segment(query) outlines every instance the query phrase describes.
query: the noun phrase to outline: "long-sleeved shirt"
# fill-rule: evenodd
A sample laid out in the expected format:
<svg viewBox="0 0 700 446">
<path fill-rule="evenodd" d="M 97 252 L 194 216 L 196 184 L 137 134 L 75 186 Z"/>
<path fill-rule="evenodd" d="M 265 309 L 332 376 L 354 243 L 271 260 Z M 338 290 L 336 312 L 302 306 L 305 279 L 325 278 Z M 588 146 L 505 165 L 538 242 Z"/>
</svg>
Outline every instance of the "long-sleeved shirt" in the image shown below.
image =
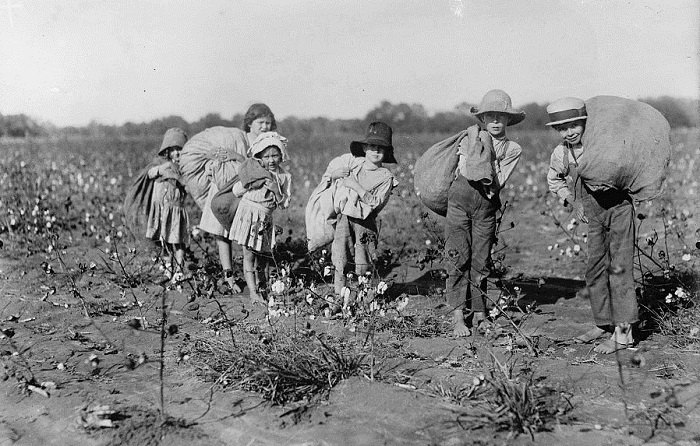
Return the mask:
<svg viewBox="0 0 700 446">
<path fill-rule="evenodd" d="M 331 178 L 331 174 L 334 170 L 344 167 L 350 169 L 350 176 L 354 177 L 366 193 L 359 197 L 352 189 L 345 187 L 336 188 L 338 196 L 333 197 L 337 212 L 353 217 L 363 219 L 367 218 L 371 215 L 376 216 L 388 202 L 392 191 L 398 184 L 392 173 L 385 167 L 377 167 L 363 157 L 355 157 L 351 154 L 345 154 L 332 160 L 322 178 L 321 183 L 325 189 L 331 187 L 334 182 Z"/>
<path fill-rule="evenodd" d="M 521 146 L 515 142 L 511 141 L 506 137 L 500 138 L 495 138 L 490 135 L 492 139 L 493 148 L 494 150 L 491 157 L 494 175 L 493 180 L 490 185 L 485 186 L 486 193 L 489 197 L 493 196 L 503 188 L 513 172 L 520 158 L 522 151 Z M 464 163 L 463 156 L 467 151 L 460 146 L 469 143 L 465 137 L 460 144 L 458 166 Z"/>
<path fill-rule="evenodd" d="M 573 195 L 567 183 L 567 179 L 571 170 L 570 165 L 578 165 L 578 160 L 584 150 L 581 145 L 572 147 L 565 143 L 556 146 L 550 158 L 550 163 L 547 175 L 547 179 L 549 190 L 563 200 L 566 201 Z"/>
</svg>

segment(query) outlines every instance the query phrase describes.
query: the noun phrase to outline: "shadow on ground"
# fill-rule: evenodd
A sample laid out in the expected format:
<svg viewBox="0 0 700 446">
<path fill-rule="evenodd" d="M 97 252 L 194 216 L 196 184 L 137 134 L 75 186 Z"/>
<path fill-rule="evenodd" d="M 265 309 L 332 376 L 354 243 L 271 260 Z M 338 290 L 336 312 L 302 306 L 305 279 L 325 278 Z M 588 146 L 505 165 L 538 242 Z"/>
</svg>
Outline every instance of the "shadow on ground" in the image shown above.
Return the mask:
<svg viewBox="0 0 700 446">
<path fill-rule="evenodd" d="M 519 295 L 519 301 L 528 304 L 534 302 L 541 304 L 550 304 L 555 303 L 560 299 L 574 299 L 578 291 L 585 287 L 585 281 L 558 277 L 539 277 L 531 278 L 520 276 L 511 279 L 489 279 L 488 291 L 489 296 L 497 297 L 500 292 Z M 392 298 L 405 294 L 412 295 L 423 295 L 428 296 L 444 293 L 446 274 L 443 269 L 434 269 L 425 272 L 415 279 L 404 282 L 394 282 L 389 291 L 388 295 Z"/>
</svg>

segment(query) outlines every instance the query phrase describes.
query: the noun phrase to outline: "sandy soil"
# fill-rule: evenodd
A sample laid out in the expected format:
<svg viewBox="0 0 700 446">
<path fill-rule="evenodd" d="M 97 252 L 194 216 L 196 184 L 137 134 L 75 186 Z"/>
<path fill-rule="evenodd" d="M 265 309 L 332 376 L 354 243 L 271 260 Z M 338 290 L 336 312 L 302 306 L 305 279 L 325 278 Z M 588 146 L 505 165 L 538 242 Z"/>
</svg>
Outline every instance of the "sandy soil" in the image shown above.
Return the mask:
<svg viewBox="0 0 700 446">
<path fill-rule="evenodd" d="M 160 338 L 155 324 L 161 311 L 154 297 L 159 287 L 152 285 L 138 298 L 151 304 L 141 308 L 151 325 L 137 330 L 128 324 L 138 313 L 130 296 L 114 283 L 89 274 L 78 275 L 76 285 L 93 314 L 87 319 L 81 301 L 65 286 L 66 276 L 44 274 L 38 257 L 22 258 L 7 252 L 0 263 L 3 296 L 0 325 L 4 335 L 0 345 L 0 445 L 39 445 L 354 445 L 569 444 L 584 445 L 695 444 L 700 440 L 700 352 L 696 349 L 673 349 L 659 333 L 647 337 L 636 348 L 605 356 L 594 354 L 591 345 L 572 344 L 570 338 L 590 327 L 589 304 L 575 293 L 584 285 L 574 273 L 558 271 L 557 262 L 545 256 L 550 277 L 533 277 L 526 267 L 510 270 L 507 284 L 520 287 L 520 306 L 535 302 L 538 308 L 524 319 L 521 330 L 535 342 L 538 354 L 534 357 L 521 345 L 480 337 L 457 339 L 446 334 L 430 337 L 398 337 L 387 334 L 380 339 L 386 347 L 376 373 L 383 379 L 370 380 L 368 376 L 350 378 L 336 386 L 325 401 L 305 412 L 289 414 L 289 407 L 270 406 L 257 394 L 216 388 L 197 373 L 196 357 L 184 354 L 196 339 L 225 339 L 227 334 L 210 323 L 220 312 L 215 300 L 200 299 L 188 304 L 188 293 L 171 289 L 166 298 L 173 303 L 167 322 L 179 328 L 165 340 L 164 406 L 169 420 L 159 417 L 159 364 Z M 549 432 L 515 435 L 493 429 L 467 430 L 459 418 L 460 408 L 429 391 L 439 382 L 470 381 L 490 362 L 490 351 L 503 360 L 515 349 L 521 361 L 516 367 L 531 367 L 536 380 L 571 394 L 573 409 L 565 423 L 553 423 Z M 406 313 L 419 314 L 429 312 L 446 319 L 444 297 L 433 292 L 444 284 L 434 272 L 401 265 L 393 270 L 394 292 L 410 297 Z M 242 295 L 218 300 L 230 318 L 264 330 L 268 327 L 263 310 L 251 307 Z M 359 335 L 338 321 L 320 317 L 311 322 L 314 329 L 356 342 Z M 89 260 L 93 254 L 86 248 L 70 248 L 65 258 Z M 97 427 L 99 409 L 111 411 L 112 427 Z M 518 256 L 527 257 L 544 248 L 519 242 Z M 581 258 L 567 262 L 567 271 L 580 272 Z M 534 264 L 529 267 L 541 271 L 542 265 Z"/>
</svg>

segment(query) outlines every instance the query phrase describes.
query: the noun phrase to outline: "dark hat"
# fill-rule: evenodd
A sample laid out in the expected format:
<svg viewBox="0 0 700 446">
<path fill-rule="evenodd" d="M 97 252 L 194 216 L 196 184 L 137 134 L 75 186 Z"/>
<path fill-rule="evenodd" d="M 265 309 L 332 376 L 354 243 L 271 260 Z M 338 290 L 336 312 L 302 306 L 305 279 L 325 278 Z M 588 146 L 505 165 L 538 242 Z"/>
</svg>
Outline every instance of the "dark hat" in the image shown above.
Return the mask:
<svg viewBox="0 0 700 446">
<path fill-rule="evenodd" d="M 508 125 L 514 125 L 519 123 L 525 119 L 525 112 L 513 108 L 510 96 L 502 90 L 495 89 L 486 93 L 478 107 L 472 107 L 470 111 L 480 120 L 483 122 L 482 115 L 490 112 L 507 114 L 509 117 Z"/>
<path fill-rule="evenodd" d="M 364 145 L 375 145 L 385 148 L 385 153 L 383 162 L 388 163 L 397 163 L 397 162 L 394 156 L 394 148 L 392 144 L 392 130 L 390 126 L 382 122 L 372 122 L 369 126 L 364 140 L 360 141 L 352 141 L 350 145 L 350 151 L 355 157 L 365 156 L 364 149 Z"/>
<path fill-rule="evenodd" d="M 163 140 L 160 148 L 157 155 L 163 155 L 165 151 L 171 147 L 178 147 L 182 148 L 187 141 L 187 136 L 183 130 L 179 128 L 170 128 L 165 132 Z"/>
</svg>

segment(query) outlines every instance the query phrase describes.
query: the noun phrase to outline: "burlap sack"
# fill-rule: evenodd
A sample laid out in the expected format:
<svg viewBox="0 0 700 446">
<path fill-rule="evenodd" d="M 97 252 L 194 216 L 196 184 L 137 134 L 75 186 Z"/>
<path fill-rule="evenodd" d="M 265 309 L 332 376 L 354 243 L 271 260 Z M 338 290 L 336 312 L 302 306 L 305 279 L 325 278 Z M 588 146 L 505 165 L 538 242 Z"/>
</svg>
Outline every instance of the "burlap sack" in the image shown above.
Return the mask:
<svg viewBox="0 0 700 446">
<path fill-rule="evenodd" d="M 211 211 L 224 228 L 231 228 L 235 215 L 239 201 L 239 198 L 235 196 L 232 190 L 234 185 L 238 180 L 238 176 L 235 176 L 234 178 L 214 195 L 211 201 Z"/>
<path fill-rule="evenodd" d="M 460 143 L 467 135 L 467 129 L 431 146 L 416 162 L 414 170 L 414 187 L 423 204 L 439 215 L 445 216 L 447 211 L 447 199 L 450 186 L 453 180 L 458 161 L 458 148 Z"/>
<path fill-rule="evenodd" d="M 195 135 L 184 145 L 180 159 L 180 168 L 184 182 L 188 191 L 192 196 L 199 207 L 203 209 L 208 195 L 211 178 L 206 167 L 217 157 L 217 153 L 232 154 L 236 153 L 245 156 L 248 149 L 248 141 L 245 132 L 237 128 L 218 126 L 207 129 Z M 230 175 L 222 181 L 228 183 Z"/>
<path fill-rule="evenodd" d="M 214 196 L 211 201 L 211 211 L 224 228 L 231 228 L 240 199 L 233 192 L 233 187 L 236 182 L 240 181 L 246 190 L 263 187 L 266 179 L 271 179 L 270 172 L 263 168 L 259 162 L 252 158 L 248 158 L 240 167 L 239 173 L 233 175 L 227 183 L 223 184 L 217 184 L 219 190 Z"/>
<path fill-rule="evenodd" d="M 579 159 L 578 173 L 588 187 L 594 190 L 614 188 L 628 192 L 635 201 L 651 200 L 662 193 L 671 151 L 670 138 L 670 125 L 661 113 L 649 105 L 638 101 L 612 96 L 596 96 L 586 101 L 586 108 L 588 116 L 582 142 L 584 151 Z"/>
<path fill-rule="evenodd" d="M 319 184 L 311 194 L 305 209 L 305 226 L 307 234 L 307 245 L 309 253 L 333 241 L 337 221 L 340 210 L 336 208 L 336 196 L 338 189 L 338 181 L 330 181 L 331 174 L 335 169 L 346 168 L 351 171 L 361 163 L 351 154 L 345 154 L 331 160 Z"/>
<path fill-rule="evenodd" d="M 132 183 L 127 189 L 122 209 L 126 220 L 127 225 L 134 234 L 144 235 L 146 231 L 148 216 L 152 201 L 153 188 L 155 180 L 148 177 L 148 173 L 149 169 L 163 163 L 163 158 L 156 158 L 136 175 Z"/>
<path fill-rule="evenodd" d="M 458 167 L 462 175 L 469 180 L 480 183 L 485 186 L 491 185 L 495 174 L 493 164 L 495 157 L 495 153 L 492 139 L 487 131 L 481 130 L 475 125 L 467 128 L 467 140 L 463 139 L 459 145 L 458 153 L 463 156 L 464 163 Z"/>
</svg>

